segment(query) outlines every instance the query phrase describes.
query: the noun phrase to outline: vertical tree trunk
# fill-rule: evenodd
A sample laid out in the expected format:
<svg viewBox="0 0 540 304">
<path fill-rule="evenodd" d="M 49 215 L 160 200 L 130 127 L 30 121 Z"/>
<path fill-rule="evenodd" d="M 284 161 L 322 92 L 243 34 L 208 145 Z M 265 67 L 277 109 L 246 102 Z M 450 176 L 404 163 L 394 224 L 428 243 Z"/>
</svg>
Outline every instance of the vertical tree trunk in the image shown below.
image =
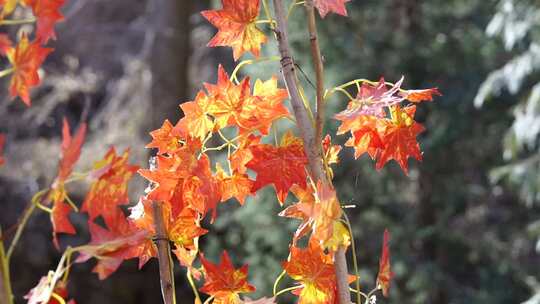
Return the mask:
<svg viewBox="0 0 540 304">
<path fill-rule="evenodd" d="M 152 91 L 151 119 L 150 123 L 152 129 L 159 128 L 165 119 L 169 119 L 174 124 L 180 116 L 179 103 L 188 99 L 190 90 L 188 75 L 189 70 L 188 65 L 191 52 L 190 37 L 191 29 L 190 18 L 193 12 L 193 1 L 148 0 L 154 2 L 152 21 L 155 28 L 155 37 L 150 58 L 151 71 L 153 76 Z"/>
</svg>

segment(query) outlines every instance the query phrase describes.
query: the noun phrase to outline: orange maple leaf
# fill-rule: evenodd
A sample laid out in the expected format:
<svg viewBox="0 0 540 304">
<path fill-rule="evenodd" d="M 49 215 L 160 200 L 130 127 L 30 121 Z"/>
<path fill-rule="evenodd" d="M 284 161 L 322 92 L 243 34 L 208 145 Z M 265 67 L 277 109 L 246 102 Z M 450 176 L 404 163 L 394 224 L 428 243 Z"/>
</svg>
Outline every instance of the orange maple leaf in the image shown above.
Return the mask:
<svg viewBox="0 0 540 304">
<path fill-rule="evenodd" d="M 274 75 L 271 79 L 264 81 L 257 79 L 254 85 L 253 96 L 253 107 L 249 108 L 250 112 L 249 118 L 242 121 L 242 124 L 240 130 L 240 134 L 251 132 L 258 130 L 262 135 L 267 135 L 271 126 L 272 122 L 280 118 L 289 116 L 290 115 L 288 110 L 282 102 L 289 96 L 287 90 L 278 88 L 277 85 L 277 79 Z"/>
<path fill-rule="evenodd" d="M 388 293 L 391 279 L 393 278 L 393 274 L 390 268 L 390 263 L 389 242 L 390 236 L 388 231 L 389 230 L 385 229 L 384 234 L 381 255 L 379 265 L 379 270 L 377 278 L 377 288 L 382 289 L 383 295 L 388 298 Z"/>
<path fill-rule="evenodd" d="M 251 93 L 249 78 L 243 79 L 241 83 L 236 85 L 230 80 L 228 75 L 221 64 L 218 68 L 218 77 L 217 84 L 213 84 L 205 83 L 205 87 L 212 98 L 212 102 L 208 107 L 208 111 L 215 119 L 216 127 L 220 129 L 229 126 L 237 126 L 242 127 L 244 122 L 249 119 L 255 106 L 253 97 Z"/>
<path fill-rule="evenodd" d="M 91 221 L 88 222 L 91 236 L 91 242 L 83 247 L 79 251 L 80 255 L 75 262 L 84 262 L 92 258 L 96 258 L 98 262 L 92 271 L 96 273 L 101 281 L 115 272 L 124 260 L 139 257 L 139 268 L 143 266 L 152 256 L 155 256 L 155 248 L 147 231 L 139 229 L 132 223 L 127 220 L 122 211 L 118 207 L 109 211 L 113 214 L 110 218 L 115 220 L 107 224 L 107 230 Z"/>
<path fill-rule="evenodd" d="M 246 173 L 247 170 L 246 165 L 254 156 L 249 148 L 252 145 L 256 145 L 260 144 L 261 137 L 251 134 L 246 137 L 242 137 L 239 145 L 235 152 L 230 155 L 229 160 L 231 164 L 231 169 L 235 172 L 242 174 Z"/>
<path fill-rule="evenodd" d="M 56 23 L 63 20 L 64 18 L 59 9 L 64 5 L 65 0 L 23 0 L 23 2 L 31 8 L 33 13 L 37 20 L 36 38 L 40 43 L 45 44 L 47 43 L 49 39 L 56 39 L 56 35 L 54 29 Z"/>
<path fill-rule="evenodd" d="M 416 138 L 418 134 L 424 131 L 424 127 L 420 124 L 413 120 L 416 108 L 414 105 L 402 109 L 398 106 L 391 107 L 392 116 L 392 120 L 385 120 L 385 127 L 382 133 L 381 138 L 385 146 L 381 151 L 375 169 L 380 170 L 389 160 L 394 159 L 400 166 L 406 175 L 408 173 L 408 168 L 407 159 L 412 156 L 419 161 L 423 160 L 420 148 Z"/>
<path fill-rule="evenodd" d="M 2 166 L 5 162 L 5 157 L 4 159 L 3 155 L 5 140 L 5 136 L 4 134 L 0 134 L 0 166 Z"/>
<path fill-rule="evenodd" d="M 179 141 L 180 137 L 176 135 L 173 131 L 173 125 L 166 119 L 163 124 L 161 128 L 150 132 L 152 139 L 152 141 L 144 147 L 149 148 L 157 148 L 158 150 L 157 154 L 160 155 L 164 154 L 168 154 L 176 152 L 181 146 Z"/>
<path fill-rule="evenodd" d="M 258 58 L 260 51 L 260 45 L 266 43 L 267 39 L 263 32 L 258 29 L 255 22 L 259 13 L 260 7 L 260 0 L 222 0 L 223 9 L 219 10 L 208 10 L 201 13 L 208 21 L 218 29 L 217 34 L 209 41 L 208 46 L 212 47 L 217 46 L 229 46 L 233 48 L 233 56 L 235 61 L 239 59 L 245 52 L 251 52 Z"/>
<path fill-rule="evenodd" d="M 256 172 L 257 176 L 252 191 L 255 192 L 267 185 L 273 184 L 276 190 L 279 203 L 283 205 L 289 190 L 294 183 L 306 188 L 306 180 L 307 176 L 305 167 L 307 163 L 307 159 L 305 155 L 302 140 L 296 137 L 290 133 L 286 133 L 283 137 L 279 147 L 267 144 L 261 144 L 248 146 L 253 156 L 253 157 L 246 165 L 246 167 Z"/>
<path fill-rule="evenodd" d="M 204 269 L 205 279 L 205 283 L 200 290 L 214 297 L 213 303 L 220 304 L 240 304 L 242 302 L 239 296 L 240 293 L 247 293 L 255 291 L 255 287 L 249 284 L 247 280 L 248 266 L 245 265 L 238 269 L 235 269 L 226 251 L 224 251 L 221 257 L 220 264 L 214 264 L 205 259 L 203 255 L 200 256 L 201 262 Z"/>
<path fill-rule="evenodd" d="M 208 231 L 200 227 L 200 219 L 198 213 L 188 208 L 185 208 L 177 214 L 173 214 L 171 204 L 165 201 L 160 203 L 162 207 L 162 214 L 168 239 L 172 241 L 177 247 L 181 247 L 190 250 L 196 250 L 195 238 L 207 233 Z M 154 213 L 151 201 L 142 198 L 136 206 L 132 208 L 130 218 L 136 226 L 149 232 L 150 234 L 155 235 Z"/>
<path fill-rule="evenodd" d="M 435 95 L 442 96 L 442 95 L 438 90 L 438 88 L 429 88 L 431 89 L 410 90 L 406 90 L 402 92 L 399 94 L 409 101 L 415 103 L 419 103 L 423 101 L 433 101 L 433 96 Z"/>
<path fill-rule="evenodd" d="M 329 12 L 333 12 L 340 15 L 345 16 L 347 16 L 347 11 L 345 7 L 345 3 L 349 2 L 351 0 L 314 0 L 314 4 L 322 18 L 324 18 Z"/>
<path fill-rule="evenodd" d="M 283 263 L 283 268 L 291 278 L 298 282 L 302 288 L 294 290 L 293 293 L 299 296 L 298 304 L 309 304 L 313 303 L 324 304 L 334 304 L 336 291 L 336 279 L 334 267 L 331 255 L 325 253 L 316 242 L 311 241 L 305 249 L 300 248 L 293 246 L 290 249 L 290 255 L 288 261 Z"/>
<path fill-rule="evenodd" d="M 7 52 L 12 46 L 12 42 L 7 34 L 0 34 L 0 56 L 6 56 Z"/>
<path fill-rule="evenodd" d="M 216 177 L 219 183 L 220 191 L 222 195 L 221 201 L 225 201 L 231 198 L 235 198 L 243 205 L 247 196 L 252 194 L 253 181 L 249 179 L 248 175 L 235 172 L 231 175 L 226 174 L 225 172 L 218 163 L 216 167 Z"/>
<path fill-rule="evenodd" d="M 64 184 L 66 180 L 71 174 L 73 167 L 79 158 L 86 131 L 86 123 L 82 123 L 72 139 L 68 121 L 64 117 L 62 134 L 63 138 L 61 148 L 62 156 L 59 162 L 59 167 L 58 174 L 50 189 L 45 203 L 53 204 L 51 215 L 51 220 L 53 227 L 53 242 L 58 249 L 59 247 L 57 237 L 57 233 L 63 233 L 74 234 L 75 230 L 69 221 L 68 216 L 71 207 L 65 203 L 67 195 Z"/>
<path fill-rule="evenodd" d="M 23 34 L 23 36 L 15 48 L 9 48 L 7 51 L 7 57 L 12 66 L 13 71 L 13 75 L 10 82 L 10 95 L 13 97 L 19 96 L 27 106 L 31 105 L 29 90 L 32 87 L 37 86 L 40 82 L 40 78 L 38 74 L 38 70 L 45 59 L 53 49 L 49 48 L 42 48 L 40 41 L 29 42 L 27 36 Z"/>
<path fill-rule="evenodd" d="M 379 130 L 381 126 L 381 118 L 374 116 L 361 116 L 355 119 L 355 126 L 353 130 L 351 130 L 352 136 L 345 144 L 345 146 L 354 147 L 355 151 L 355 157 L 356 159 L 367 152 L 372 159 L 375 159 L 379 150 L 384 148 L 384 144 L 379 134 Z M 338 134 L 342 134 L 343 130 L 339 129 L 342 131 L 338 131 Z"/>
<path fill-rule="evenodd" d="M 117 155 L 113 146 L 108 151 L 103 159 L 95 163 L 89 177 L 94 180 L 88 193 L 87 194 L 82 206 L 81 211 L 88 212 L 90 221 L 101 215 L 107 224 L 110 222 L 110 210 L 116 208 L 117 206 L 129 203 L 128 192 L 128 184 L 134 174 L 140 167 L 128 164 L 129 158 L 129 150 L 127 150 L 121 155 Z"/>
<path fill-rule="evenodd" d="M 207 96 L 203 91 L 199 91 L 194 101 L 182 103 L 180 106 L 185 116 L 179 121 L 175 127 L 175 131 L 180 134 L 186 134 L 191 137 L 200 139 L 202 141 L 204 140 L 214 127 L 214 123 L 208 115 L 210 106 L 213 101 L 213 99 Z"/>
</svg>

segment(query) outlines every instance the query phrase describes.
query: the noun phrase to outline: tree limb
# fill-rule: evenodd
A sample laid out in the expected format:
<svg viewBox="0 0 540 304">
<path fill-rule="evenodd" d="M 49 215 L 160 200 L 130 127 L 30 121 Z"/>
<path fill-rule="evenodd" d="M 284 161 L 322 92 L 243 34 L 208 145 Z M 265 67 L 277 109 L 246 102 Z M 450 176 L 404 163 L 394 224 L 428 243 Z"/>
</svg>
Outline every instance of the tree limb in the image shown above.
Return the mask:
<svg viewBox="0 0 540 304">
<path fill-rule="evenodd" d="M 298 87 L 296 81 L 295 69 L 289 46 L 285 13 L 282 0 L 274 0 L 274 6 L 277 24 L 276 33 L 281 60 L 282 73 L 290 96 L 294 113 L 304 144 L 304 149 L 308 158 L 309 169 L 311 177 L 315 182 L 320 181 L 325 184 L 330 183 L 325 174 L 322 165 L 322 155 L 321 142 L 321 138 L 316 136 L 314 128 L 309 119 L 307 111 L 299 95 Z M 348 272 L 345 253 L 345 248 L 340 247 L 335 254 L 335 269 L 337 280 L 338 295 L 340 304 L 350 304 L 350 295 L 348 285 Z M 325 113 L 320 111 L 324 107 L 321 102 L 322 106 L 318 108 L 317 118 Z M 319 80 L 322 88 L 322 75 L 318 75 L 317 82 L 319 91 Z M 320 62 L 321 74 L 322 74 L 322 59 Z M 322 135 L 322 121 L 320 126 Z M 318 44 L 316 38 L 314 43 Z M 322 102 L 322 99 L 318 100 Z"/>
<path fill-rule="evenodd" d="M 160 282 L 164 304 L 176 304 L 173 269 L 173 264 L 171 254 L 170 245 L 164 223 L 162 209 L 162 203 L 153 201 L 153 208 L 154 222 L 156 234 L 154 239 L 157 247 L 159 264 Z"/>
</svg>

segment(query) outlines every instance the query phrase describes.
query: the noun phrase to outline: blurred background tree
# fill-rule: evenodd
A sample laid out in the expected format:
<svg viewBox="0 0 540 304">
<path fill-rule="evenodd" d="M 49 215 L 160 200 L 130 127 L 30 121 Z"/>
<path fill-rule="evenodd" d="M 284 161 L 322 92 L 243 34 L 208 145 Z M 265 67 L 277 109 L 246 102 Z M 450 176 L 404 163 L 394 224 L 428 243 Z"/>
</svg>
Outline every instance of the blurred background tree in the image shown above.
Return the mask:
<svg viewBox="0 0 540 304">
<path fill-rule="evenodd" d="M 383 228 L 390 228 L 393 269 L 396 275 L 389 297 L 379 302 L 420 303 L 540 303 L 539 288 L 540 186 L 539 136 L 540 130 L 540 55 L 539 36 L 540 8 L 534 0 L 387 0 L 353 0 L 348 5 L 349 18 L 330 15 L 318 23 L 328 88 L 359 77 L 377 80 L 381 75 L 393 82 L 405 75 L 405 88 L 439 87 L 444 96 L 419 110 L 418 117 L 429 131 L 420 136 L 425 161 L 413 164 L 408 178 L 393 164 L 377 173 L 367 156 L 354 161 L 351 150 L 345 148 L 335 179 L 341 201 L 356 208 L 346 209 L 354 227 L 362 285 L 371 285 L 375 279 Z M 217 1 L 98 1 L 77 0 L 65 5 L 66 21 L 60 25 L 56 53 L 47 63 L 45 84 L 35 92 L 34 107 L 27 109 L 17 102 L 0 101 L 0 132 L 8 132 L 7 163 L 0 171 L 1 227 L 11 227 L 34 191 L 50 182 L 56 163 L 62 115 L 76 121 L 86 103 L 90 103 L 90 136 L 83 150 L 81 167 L 87 167 L 113 143 L 121 149 L 130 146 L 136 163 L 145 166 L 149 151 L 141 149 L 149 138 L 146 132 L 158 127 L 162 119 L 178 120 L 178 102 L 191 100 L 204 81 L 215 82 L 217 62 L 223 62 L 230 71 L 232 57 L 229 48 L 208 49 L 205 45 L 215 30 L 197 14 L 200 10 L 218 5 Z M 275 216 L 281 210 L 270 188 L 241 207 L 231 202 L 221 205 L 218 219 L 202 242 L 209 259 L 216 259 L 223 249 L 229 250 L 235 264 L 250 263 L 250 273 L 259 295 L 268 294 L 284 258 L 296 222 Z M 77 303 L 154 303 L 159 296 L 156 262 L 138 272 L 133 261 L 102 283 L 90 272 L 91 265 L 76 265 L 70 287 Z M 15 255 L 15 293 L 23 295 L 59 257 L 50 243 L 50 227 L 46 215 L 35 216 Z M 303 9 L 295 10 L 290 25 L 296 60 L 301 68 L 313 82 Z M 348 101 L 337 95 L 330 100 L 327 130 L 335 131 L 338 123 L 329 115 L 343 109 Z M 251 65 L 246 71 L 257 77 L 269 77 L 268 70 L 278 74 L 278 63 L 264 64 L 264 69 Z M 192 298 L 181 271 L 177 268 L 180 299 Z M 144 187 L 140 179 L 131 197 L 134 203 Z M 314 92 L 303 76 L 304 86 L 310 95 Z M 269 44 L 266 56 L 277 52 Z M 65 238 L 75 244 L 83 239 Z M 76 224 L 83 230 L 83 219 Z"/>
</svg>

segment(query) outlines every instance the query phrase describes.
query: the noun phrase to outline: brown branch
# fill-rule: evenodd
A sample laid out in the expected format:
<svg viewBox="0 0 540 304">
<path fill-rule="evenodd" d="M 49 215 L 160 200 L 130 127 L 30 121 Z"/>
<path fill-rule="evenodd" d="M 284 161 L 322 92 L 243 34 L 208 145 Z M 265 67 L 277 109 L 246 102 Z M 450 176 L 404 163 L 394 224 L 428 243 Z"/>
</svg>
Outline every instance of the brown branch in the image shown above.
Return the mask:
<svg viewBox="0 0 540 304">
<path fill-rule="evenodd" d="M 173 262 L 172 262 L 170 245 L 163 219 L 162 203 L 153 201 L 153 208 L 155 231 L 156 231 L 155 240 L 158 252 L 160 279 L 163 300 L 165 304 L 176 304 L 173 269 Z"/>
<path fill-rule="evenodd" d="M 298 87 L 296 82 L 295 67 L 291 54 L 288 40 L 286 16 L 283 6 L 282 0 L 274 0 L 274 5 L 277 24 L 276 33 L 281 60 L 282 73 L 289 93 L 293 110 L 304 144 L 304 149 L 308 159 L 310 175 L 315 182 L 319 180 L 327 184 L 327 180 L 322 167 L 322 151 L 317 149 L 317 145 L 313 126 L 310 120 L 306 109 L 300 97 Z"/>
<path fill-rule="evenodd" d="M 317 108 L 315 124 L 315 137 L 318 150 L 322 150 L 322 142 L 323 136 L 322 136 L 325 118 L 324 91 L 324 68 L 318 38 L 315 15 L 315 10 L 313 0 L 305 0 L 305 6 L 307 15 L 309 36 L 312 57 L 314 69 L 316 76 L 316 110 Z"/>
<path fill-rule="evenodd" d="M 315 136 L 314 128 L 309 119 L 307 111 L 300 97 L 296 80 L 294 64 L 291 54 L 288 40 L 286 16 L 284 9 L 282 0 L 274 0 L 275 15 L 277 23 L 276 34 L 281 60 L 282 73 L 290 96 L 294 113 L 304 144 L 304 149 L 308 158 L 309 171 L 312 178 L 315 182 L 320 181 L 325 184 L 331 184 L 324 173 L 322 165 L 322 149 L 318 148 L 321 144 L 321 138 Z M 345 253 L 345 248 L 339 248 L 335 255 L 335 268 L 337 279 L 337 285 L 340 304 L 350 304 L 350 296 L 348 282 L 348 272 Z M 324 114 L 321 110 L 323 106 L 318 109 L 318 114 Z M 322 74 L 321 77 L 321 84 L 320 88 L 322 88 Z M 319 85 L 319 79 L 317 81 Z"/>
</svg>

